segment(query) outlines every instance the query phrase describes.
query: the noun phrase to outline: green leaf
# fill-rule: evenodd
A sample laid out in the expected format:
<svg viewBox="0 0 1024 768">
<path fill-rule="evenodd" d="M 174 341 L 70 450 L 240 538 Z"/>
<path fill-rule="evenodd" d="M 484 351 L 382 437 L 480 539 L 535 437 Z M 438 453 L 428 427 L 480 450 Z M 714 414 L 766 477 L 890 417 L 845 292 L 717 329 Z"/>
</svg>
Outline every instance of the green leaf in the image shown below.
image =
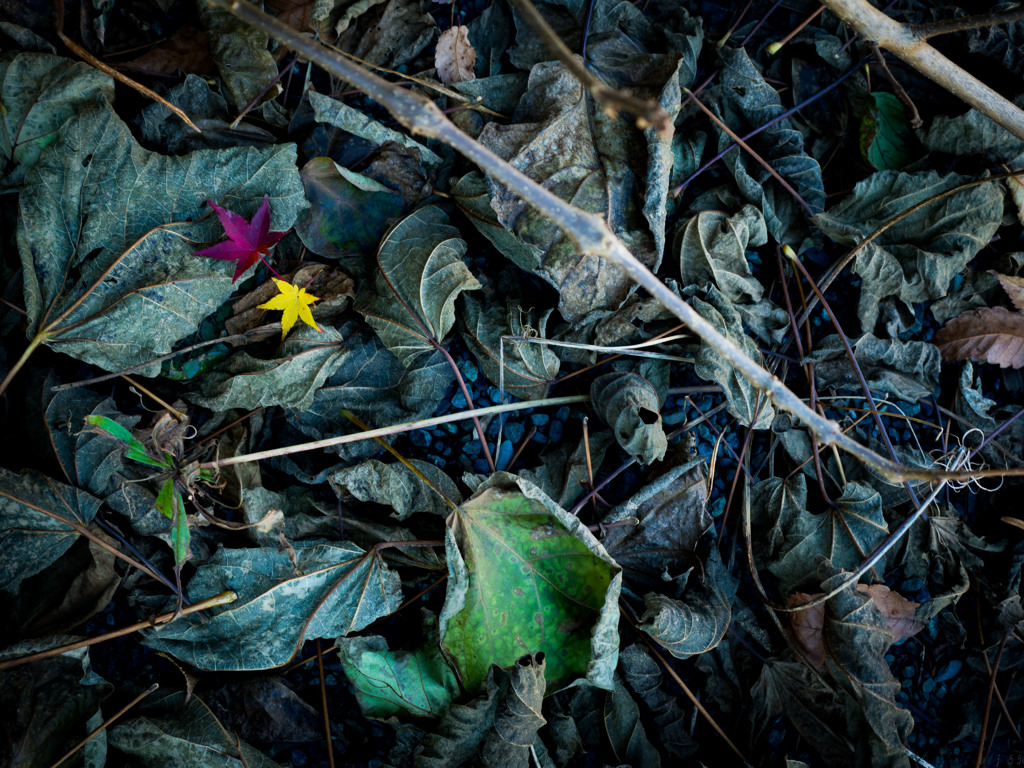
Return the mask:
<svg viewBox="0 0 1024 768">
<path fill-rule="evenodd" d="M 701 341 L 694 369 L 699 378 L 721 385 L 726 398 L 728 412 L 737 418 L 740 424 L 756 429 L 766 429 L 770 426 L 775 414 L 772 404 L 744 377 L 709 345 Z M 760 354 L 757 345 L 744 331 L 741 318 L 729 300 L 714 287 L 709 287 L 704 300 L 694 297 L 690 300 L 694 309 L 717 330 L 725 335 L 753 360 L 759 360 Z"/>
<path fill-rule="evenodd" d="M 4 552 L 0 560 L 0 589 L 13 593 L 17 591 L 21 581 L 42 571 L 58 558 L 75 542 L 79 534 L 69 523 L 85 525 L 95 517 L 101 502 L 84 491 L 56 482 L 34 471 L 25 471 L 20 475 L 0 467 L 0 551 Z"/>
<path fill-rule="evenodd" d="M 623 372 L 611 372 L 598 377 L 591 383 L 591 401 L 594 409 L 608 425 L 613 427 L 615 438 L 624 450 L 644 465 L 663 459 L 668 446 L 667 438 L 663 429 L 658 395 L 651 383 L 638 374 Z"/>
<path fill-rule="evenodd" d="M 385 638 L 374 635 L 339 639 L 338 644 L 341 665 L 353 688 L 363 714 L 369 717 L 383 719 L 402 713 L 418 717 L 441 717 L 459 693 L 458 682 L 435 643 L 429 642 L 413 651 L 390 651 Z"/>
<path fill-rule="evenodd" d="M 722 74 L 718 90 L 723 120 L 734 132 L 743 135 L 780 116 L 785 110 L 777 91 L 767 82 L 744 48 L 725 46 L 718 50 L 722 59 Z M 723 160 L 731 171 L 742 195 L 762 211 L 768 231 L 777 242 L 797 246 L 808 233 L 804 210 L 791 194 L 779 185 L 770 174 L 745 151 L 733 150 Z M 803 137 L 786 117 L 750 139 L 749 144 L 773 169 L 793 187 L 815 215 L 824 209 L 825 193 L 819 163 L 805 151 Z M 719 150 L 724 150 L 733 140 L 718 128 Z"/>
<path fill-rule="evenodd" d="M 203 2 L 198 4 L 199 20 L 208 40 L 210 54 L 216 64 L 225 86 L 239 111 L 257 98 L 278 74 L 277 64 L 268 49 L 268 35 L 252 25 L 238 18 L 227 10 Z M 263 100 L 272 99 L 281 91 L 281 86 L 277 85 L 263 96 Z"/>
<path fill-rule="evenodd" d="M 455 300 L 462 291 L 479 289 L 480 284 L 461 260 L 467 245 L 439 208 L 430 206 L 413 213 L 395 226 L 381 245 L 377 257 L 376 292 L 360 292 L 355 305 L 356 310 L 363 314 L 388 349 L 394 353 L 406 368 L 418 367 L 440 346 L 455 321 Z"/>
<path fill-rule="evenodd" d="M 71 117 L 98 99 L 112 99 L 114 91 L 112 79 L 84 63 L 42 53 L 6 53 L 0 57 L 0 103 L 4 104 L 0 116 L 0 188 L 17 186 L 23 181 L 28 170 L 34 165 L 43 149 L 56 140 L 59 129 Z"/>
<path fill-rule="evenodd" d="M 852 482 L 844 487 L 842 495 L 824 512 L 816 515 L 804 510 L 795 510 L 796 519 L 779 522 L 785 529 L 785 543 L 780 557 L 768 563 L 769 570 L 780 578 L 782 592 L 788 593 L 808 580 L 815 580 L 819 558 L 827 559 L 837 568 L 852 570 L 863 561 L 888 534 L 888 527 L 882 512 L 882 500 L 878 492 L 867 486 Z"/>
<path fill-rule="evenodd" d="M 441 644 L 454 661 L 465 688 L 478 691 L 491 664 L 510 665 L 526 651 L 543 651 L 548 657 L 547 677 L 552 689 L 563 687 L 584 676 L 598 687 L 610 687 L 617 650 L 617 601 L 621 577 L 615 565 L 585 527 L 554 504 L 534 486 L 505 473 L 497 473 L 451 516 L 446 536 L 450 583 L 441 617 Z"/>
<path fill-rule="evenodd" d="M 547 322 L 552 310 L 538 312 L 532 309 L 523 309 L 520 303 L 512 299 L 507 300 L 504 305 L 492 303 L 484 304 L 473 295 L 466 295 L 460 319 L 462 323 L 462 336 L 470 350 L 476 357 L 489 381 L 498 384 L 502 379 L 501 365 L 503 349 L 505 391 L 522 400 L 545 397 L 552 382 L 558 375 L 560 362 L 556 354 L 547 345 L 508 340 L 501 342 L 502 335 L 543 339 L 547 336 Z"/>
<path fill-rule="evenodd" d="M 140 765 L 193 766 L 197 768 L 277 768 L 279 765 L 248 744 L 221 723 L 200 697 L 179 691 L 161 691 L 149 697 L 123 721 L 110 728 L 109 735 L 110 746 L 122 754 L 133 758 L 130 763 Z"/>
<path fill-rule="evenodd" d="M 701 459 L 676 466 L 642 488 L 627 501 L 610 510 L 602 521 L 603 527 L 628 518 L 637 518 L 637 525 L 621 525 L 604 528 L 602 544 L 623 570 L 624 587 L 635 593 L 664 588 L 665 579 L 678 577 L 693 566 L 696 560 L 695 550 L 698 541 L 712 524 L 712 518 L 707 509 L 707 480 Z"/>
<path fill-rule="evenodd" d="M 858 313 L 863 331 L 873 331 L 879 316 L 879 302 L 891 296 L 908 305 L 912 303 L 941 298 L 948 292 L 951 281 L 991 239 L 1000 225 L 1003 208 L 1003 191 L 997 183 L 971 187 L 918 210 L 888 228 L 857 254 L 852 269 L 862 280 Z M 934 171 L 911 173 L 881 171 L 858 183 L 851 195 L 815 220 L 824 233 L 841 244 L 854 244 L 865 238 L 892 217 L 937 194 L 970 179 L 954 174 L 941 175 Z"/>
<path fill-rule="evenodd" d="M 442 496 L 408 468 L 400 463 L 387 464 L 377 460 L 370 460 L 358 465 L 341 469 L 331 474 L 328 478 L 332 488 L 340 498 L 349 493 L 360 501 L 390 506 L 395 510 L 394 517 L 403 520 L 413 513 L 429 513 L 446 516 L 451 509 Z M 414 466 L 449 499 L 456 504 L 461 502 L 462 497 L 454 482 L 438 467 L 425 461 L 413 459 L 409 462 Z"/>
<path fill-rule="evenodd" d="M 646 607 L 639 627 L 677 658 L 683 659 L 712 650 L 718 645 L 728 628 L 732 616 L 730 598 L 726 591 L 729 578 L 716 547 L 712 544 L 702 572 L 697 578 L 687 578 L 685 592 L 681 600 L 676 600 L 659 593 L 647 593 L 644 598 Z"/>
<path fill-rule="evenodd" d="M 300 175 L 310 206 L 296 224 L 295 229 L 306 248 L 323 257 L 337 259 L 354 274 L 360 274 L 363 255 L 374 251 L 391 225 L 403 215 L 407 205 L 397 193 L 372 179 L 344 168 L 327 157 L 311 159 L 302 169 Z"/>
<path fill-rule="evenodd" d="M 642 217 L 643 191 L 636 179 L 646 179 L 646 155 L 641 135 L 628 117 L 610 118 L 594 104 L 588 93 L 560 63 L 538 64 L 531 73 L 530 84 L 508 126 L 488 123 L 478 140 L 559 197 L 587 211 L 604 215 L 608 224 L 638 259 L 652 268 L 661 260 L 654 237 Z M 620 267 L 593 254 L 581 254 L 557 226 L 504 187 L 491 183 L 491 205 L 501 225 L 511 231 L 523 246 L 504 254 L 520 264 L 522 252 L 533 250 L 541 256 L 535 271 L 559 290 L 561 315 L 571 322 L 579 321 L 592 311 L 616 309 L 632 291 L 632 283 Z"/>
<path fill-rule="evenodd" d="M 401 601 L 399 578 L 376 556 L 347 543 L 296 545 L 294 564 L 287 553 L 274 548 L 244 549 L 221 549 L 196 571 L 187 588 L 190 599 L 201 600 L 231 589 L 239 596 L 236 601 L 205 621 L 192 615 L 146 635 L 144 643 L 201 669 L 228 671 L 269 669 L 287 663 L 307 639 L 339 637 L 358 630 L 396 610 Z"/>
<path fill-rule="evenodd" d="M 913 135 L 904 105 L 895 95 L 885 92 L 874 92 L 870 94 L 874 103 L 867 114 L 862 117 L 860 132 L 860 142 L 862 155 L 876 170 L 899 170 L 907 165 L 910 157 L 910 149 L 909 145 Z"/>
<path fill-rule="evenodd" d="M 768 237 L 763 216 L 755 206 L 747 205 L 733 215 L 718 211 L 703 211 L 687 221 L 682 233 L 680 251 L 680 266 L 682 285 L 703 288 L 710 282 L 734 304 L 759 302 L 764 294 L 764 288 L 752 274 L 746 254 L 747 248 L 765 245 Z"/>
<path fill-rule="evenodd" d="M 98 98 L 91 108 L 79 111 L 62 126 L 55 142 L 47 146 L 28 175 L 19 199 L 18 244 L 25 276 L 25 298 L 30 334 L 58 350 L 111 371 L 133 366 L 170 352 L 177 342 L 196 331 L 201 320 L 219 307 L 232 291 L 229 265 L 194 257 L 195 244 L 218 239 L 223 232 L 215 217 L 209 215 L 204 201 L 214 199 L 241 215 L 252 215 L 265 194 L 273 196 L 273 230 L 287 230 L 305 202 L 295 166 L 295 146 L 200 151 L 181 157 L 166 157 L 141 148 L 105 100 Z M 139 371 L 140 376 L 156 376 L 160 365 L 152 363 Z"/>
<path fill-rule="evenodd" d="M 927 342 L 919 341 L 904 342 L 897 339 L 879 339 L 869 332 L 853 342 L 854 356 L 871 389 L 888 393 L 902 400 L 913 402 L 932 395 L 939 387 L 941 356 L 937 347 Z M 815 362 L 815 374 L 819 386 L 848 390 L 853 389 L 860 391 L 860 384 L 838 335 L 831 335 L 815 343 L 814 351 L 804 359 Z"/>
<path fill-rule="evenodd" d="M 848 588 L 826 603 L 824 635 L 827 669 L 842 692 L 841 697 L 846 708 L 846 723 L 849 735 L 855 746 L 857 764 L 878 767 L 911 765 L 907 754 L 907 738 L 913 725 L 912 714 L 896 704 L 895 697 L 901 686 L 884 658 L 893 641 L 886 619 L 867 594 Z M 822 583 L 822 590 L 829 591 L 849 579 L 849 573 L 840 571 Z"/>
<path fill-rule="evenodd" d="M 108 416 L 91 414 L 85 417 L 85 422 L 93 427 L 126 445 L 125 456 L 137 462 L 164 469 L 169 469 L 173 466 L 167 461 L 158 460 L 151 457 L 143 444 L 134 437 L 131 431 Z"/>
<path fill-rule="evenodd" d="M 174 556 L 176 565 L 180 565 L 189 558 L 190 531 L 187 524 L 187 517 L 182 496 L 175 487 L 173 478 L 168 478 L 162 486 L 155 503 L 157 510 L 171 521 L 170 543 Z"/>
<path fill-rule="evenodd" d="M 237 352 L 215 370 L 201 377 L 201 394 L 189 395 L 194 402 L 216 411 L 240 408 L 249 410 L 276 405 L 291 407 L 304 411 L 312 406 L 316 392 L 340 366 L 348 353 L 345 337 L 332 327 L 324 326 L 321 332 L 302 324 L 294 330 L 278 348 L 274 359 L 264 360 L 256 358 L 245 352 Z"/>
</svg>

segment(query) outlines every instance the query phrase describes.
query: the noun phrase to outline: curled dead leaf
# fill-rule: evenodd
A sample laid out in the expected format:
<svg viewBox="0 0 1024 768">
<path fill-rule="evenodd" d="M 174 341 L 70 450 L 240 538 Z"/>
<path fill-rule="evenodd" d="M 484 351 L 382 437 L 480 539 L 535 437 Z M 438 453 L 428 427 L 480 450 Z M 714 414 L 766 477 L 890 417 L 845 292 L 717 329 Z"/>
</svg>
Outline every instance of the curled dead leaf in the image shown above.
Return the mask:
<svg viewBox="0 0 1024 768">
<path fill-rule="evenodd" d="M 991 270 L 989 274 L 997 278 L 1001 285 L 1012 302 L 1017 309 L 1024 312 L 1024 277 L 1005 275 Z"/>
<path fill-rule="evenodd" d="M 469 29 L 466 25 L 452 27 L 442 33 L 436 45 L 435 64 L 440 81 L 446 85 L 463 82 L 475 79 L 476 52 L 469 40 Z"/>
<path fill-rule="evenodd" d="M 988 307 L 968 311 L 949 321 L 935 336 L 935 343 L 946 360 L 971 360 L 996 364 L 1004 368 L 1024 368 L 1024 312 L 1014 312 L 1002 307 Z"/>
</svg>

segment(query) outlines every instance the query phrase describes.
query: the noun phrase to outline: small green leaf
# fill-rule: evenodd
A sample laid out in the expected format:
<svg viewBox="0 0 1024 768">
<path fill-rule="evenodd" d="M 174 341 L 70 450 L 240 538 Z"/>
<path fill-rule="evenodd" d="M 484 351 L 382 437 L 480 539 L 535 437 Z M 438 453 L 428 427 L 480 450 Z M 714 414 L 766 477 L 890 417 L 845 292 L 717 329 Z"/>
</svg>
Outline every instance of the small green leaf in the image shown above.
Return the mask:
<svg viewBox="0 0 1024 768">
<path fill-rule="evenodd" d="M 142 443 L 133 436 L 129 430 L 109 417 L 91 414 L 85 418 L 86 423 L 106 433 L 127 446 L 125 456 L 137 462 L 164 469 L 172 469 L 172 464 L 152 458 Z"/>
<path fill-rule="evenodd" d="M 868 113 L 862 117 L 860 132 L 860 143 L 862 155 L 876 170 L 899 170 L 908 164 L 910 152 L 909 145 L 913 135 L 904 105 L 895 95 L 885 92 L 875 92 L 871 94 L 874 103 Z"/>
<path fill-rule="evenodd" d="M 384 637 L 372 635 L 352 638 L 340 638 L 338 642 L 339 656 L 343 669 L 351 684 L 364 715 L 375 718 L 384 719 L 404 712 L 415 717 L 441 717 L 459 692 L 458 683 L 453 672 L 443 658 L 436 644 L 429 642 L 413 651 L 390 651 Z"/>
<path fill-rule="evenodd" d="M 558 507 L 529 483 L 498 472 L 473 497 L 450 516 L 446 535 L 450 582 L 441 621 L 441 645 L 455 663 L 466 689 L 478 691 L 491 664 L 510 665 L 525 652 L 543 651 L 549 660 L 547 675 L 552 691 L 585 676 L 598 687 L 609 687 L 619 644 L 616 632 L 620 576 L 618 569 L 585 527 Z"/>
<path fill-rule="evenodd" d="M 171 545 L 175 558 L 175 564 L 179 565 L 189 558 L 190 531 L 187 524 L 187 517 L 182 496 L 175 487 L 173 478 L 168 478 L 162 486 L 155 503 L 156 508 L 173 523 L 170 535 Z"/>
</svg>

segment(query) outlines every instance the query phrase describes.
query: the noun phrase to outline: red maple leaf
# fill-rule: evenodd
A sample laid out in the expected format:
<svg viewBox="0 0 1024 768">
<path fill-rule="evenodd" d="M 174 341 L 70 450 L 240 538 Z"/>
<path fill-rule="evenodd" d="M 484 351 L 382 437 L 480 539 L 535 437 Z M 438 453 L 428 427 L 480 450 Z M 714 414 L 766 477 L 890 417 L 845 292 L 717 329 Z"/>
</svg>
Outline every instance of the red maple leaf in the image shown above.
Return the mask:
<svg viewBox="0 0 1024 768">
<path fill-rule="evenodd" d="M 265 195 L 262 203 L 251 221 L 247 221 L 240 215 L 221 207 L 212 201 L 206 201 L 215 210 L 229 240 L 196 252 L 197 255 L 223 260 L 232 260 L 237 262 L 233 282 L 237 281 L 242 275 L 247 270 L 266 254 L 286 233 L 270 233 L 269 197 Z"/>
</svg>

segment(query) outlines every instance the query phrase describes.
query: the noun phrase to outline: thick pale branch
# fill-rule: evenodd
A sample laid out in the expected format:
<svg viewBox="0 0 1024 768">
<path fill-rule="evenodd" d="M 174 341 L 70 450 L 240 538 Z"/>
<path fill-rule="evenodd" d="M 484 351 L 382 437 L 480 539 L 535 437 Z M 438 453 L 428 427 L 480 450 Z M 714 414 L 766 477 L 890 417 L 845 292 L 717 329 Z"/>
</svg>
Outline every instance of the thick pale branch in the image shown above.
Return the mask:
<svg viewBox="0 0 1024 768">
<path fill-rule="evenodd" d="M 780 380 L 746 355 L 663 283 L 624 246 L 600 216 L 585 212 L 565 202 L 455 127 L 434 103 L 419 95 L 396 87 L 345 58 L 296 32 L 248 3 L 237 0 L 210 0 L 214 4 L 228 9 L 237 16 L 273 36 L 285 45 L 313 61 L 334 76 L 347 80 L 389 110 L 396 120 L 413 133 L 442 141 L 482 168 L 498 183 L 506 187 L 555 222 L 574 243 L 579 252 L 598 255 L 619 266 L 626 274 L 675 315 L 781 409 L 791 413 L 812 431 L 822 443 L 835 445 L 876 469 L 891 482 L 917 478 L 923 473 L 885 458 L 846 435 L 837 424 L 813 411 Z"/>
<path fill-rule="evenodd" d="M 862 37 L 891 52 L 915 69 L 993 120 L 1019 138 L 1024 139 L 1024 112 L 1008 100 L 948 59 L 926 42 L 926 37 L 910 26 L 897 22 L 869 4 L 866 0 L 821 0 L 825 6 Z"/>
</svg>

